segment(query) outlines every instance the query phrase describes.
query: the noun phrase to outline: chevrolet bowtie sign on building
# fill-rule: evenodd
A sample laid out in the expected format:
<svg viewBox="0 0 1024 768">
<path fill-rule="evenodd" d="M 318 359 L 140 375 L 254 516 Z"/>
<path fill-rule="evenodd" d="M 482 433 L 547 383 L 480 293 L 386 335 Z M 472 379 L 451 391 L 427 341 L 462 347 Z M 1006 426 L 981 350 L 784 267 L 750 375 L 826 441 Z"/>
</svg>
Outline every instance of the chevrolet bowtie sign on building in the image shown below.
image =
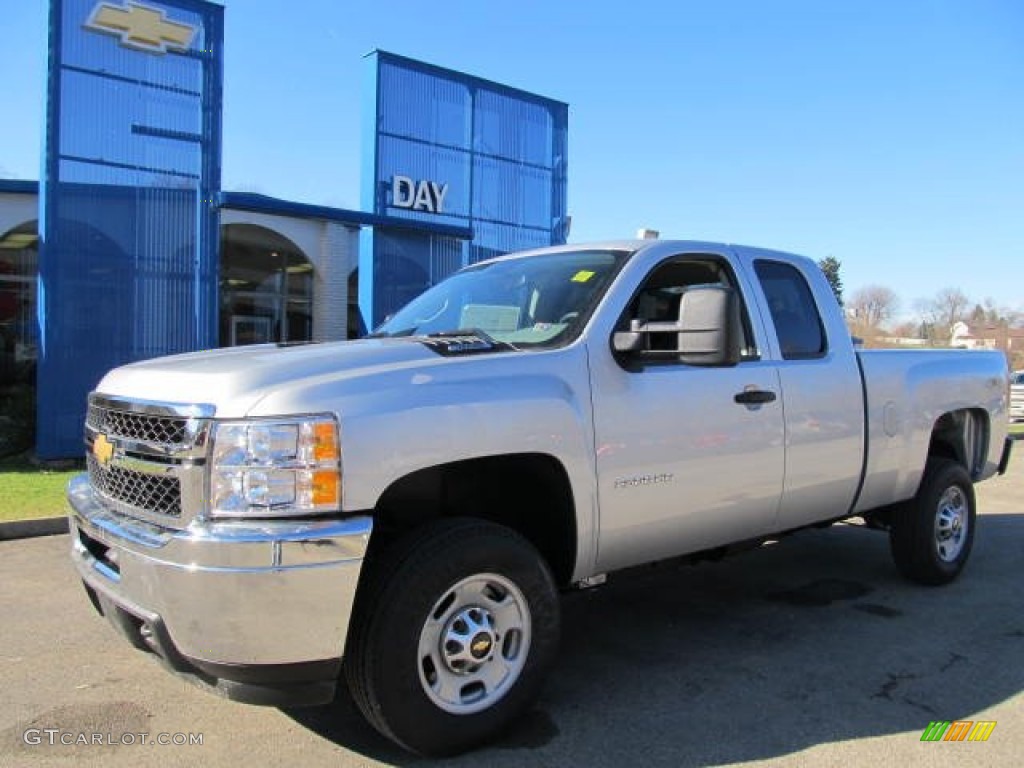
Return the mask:
<svg viewBox="0 0 1024 768">
<path fill-rule="evenodd" d="M 42 233 L 39 262 L 39 351 L 37 363 L 37 453 L 44 458 L 81 454 L 83 405 L 88 393 L 111 367 L 142 359 L 218 345 L 218 213 L 213 203 L 219 188 L 221 118 L 223 7 L 199 0 L 113 0 L 52 0 L 44 172 L 40 192 Z"/>
<path fill-rule="evenodd" d="M 38 186 L 38 216 L 4 224 L 5 181 L 0 178 L 0 243 L 28 236 L 39 255 L 25 247 L 18 263 L 39 264 L 32 290 L 17 282 L 22 309 L 15 323 L 0 311 L 0 330 L 17 337 L 15 349 L 0 344 L 0 378 L 15 365 L 26 388 L 35 380 L 36 452 L 43 459 L 82 457 L 86 398 L 111 368 L 154 357 L 236 344 L 342 339 L 348 330 L 371 328 L 426 289 L 462 267 L 512 251 L 564 243 L 567 235 L 567 104 L 469 74 L 377 50 L 365 57 L 361 211 L 220 190 L 223 5 L 203 0 L 51 0 L 43 173 Z M 116 460 L 116 440 L 96 446 L 95 462 Z M 232 14 L 258 14 L 248 1 L 226 0 Z M 323 98 L 331 98 L 333 82 L 323 77 Z M 12 284 L 0 268 L 0 287 Z M 283 31 L 300 41 L 302 29 Z"/>
<path fill-rule="evenodd" d="M 166 11 L 136 2 L 128 2 L 123 6 L 102 2 L 95 6 L 85 26 L 89 29 L 118 36 L 124 46 L 156 54 L 165 54 L 168 50 L 185 51 L 189 49 L 198 29 L 192 25 L 169 20 Z"/>
</svg>

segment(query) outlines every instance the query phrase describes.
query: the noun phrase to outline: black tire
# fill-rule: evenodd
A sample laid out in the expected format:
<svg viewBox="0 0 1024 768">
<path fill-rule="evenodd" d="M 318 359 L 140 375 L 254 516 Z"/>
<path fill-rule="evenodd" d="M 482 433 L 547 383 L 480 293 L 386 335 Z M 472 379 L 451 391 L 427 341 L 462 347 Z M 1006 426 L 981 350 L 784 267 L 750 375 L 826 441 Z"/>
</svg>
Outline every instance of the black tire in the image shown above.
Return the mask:
<svg viewBox="0 0 1024 768">
<path fill-rule="evenodd" d="M 514 531 L 486 521 L 465 518 L 434 521 L 410 533 L 366 564 L 345 652 L 344 673 L 353 698 L 365 717 L 378 731 L 412 752 L 433 756 L 459 753 L 495 736 L 535 702 L 556 653 L 560 628 L 560 602 L 549 568 L 533 546 Z M 487 672 L 502 676 L 502 683 L 483 682 Z"/>
<path fill-rule="evenodd" d="M 897 568 L 906 579 L 927 585 L 943 585 L 955 579 L 965 566 L 972 548 L 976 524 L 976 505 L 972 480 L 962 465 L 950 459 L 934 457 L 928 461 L 916 496 L 895 508 L 890 529 L 891 550 Z"/>
</svg>

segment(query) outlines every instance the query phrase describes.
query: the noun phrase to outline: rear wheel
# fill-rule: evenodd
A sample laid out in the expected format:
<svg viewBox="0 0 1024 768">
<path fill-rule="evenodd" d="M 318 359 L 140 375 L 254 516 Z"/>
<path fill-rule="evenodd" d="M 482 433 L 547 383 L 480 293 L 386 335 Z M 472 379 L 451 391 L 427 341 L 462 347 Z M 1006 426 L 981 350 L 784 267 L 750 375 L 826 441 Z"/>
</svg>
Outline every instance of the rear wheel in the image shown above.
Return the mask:
<svg viewBox="0 0 1024 768">
<path fill-rule="evenodd" d="M 543 559 L 527 541 L 510 529 L 473 518 L 432 522 L 407 536 L 368 566 L 346 651 L 345 674 L 353 697 L 363 714 L 380 732 L 412 751 L 430 755 L 454 754 L 492 737 L 534 702 L 556 652 L 559 630 L 559 602 L 553 579 Z"/>
<path fill-rule="evenodd" d="M 976 516 L 974 488 L 969 475 L 962 465 L 947 458 L 930 458 L 918 491 L 914 498 L 900 505 L 895 509 L 890 530 L 891 549 L 897 567 L 906 578 L 926 585 L 942 585 L 956 578 L 966 563 L 973 544 Z"/>
</svg>

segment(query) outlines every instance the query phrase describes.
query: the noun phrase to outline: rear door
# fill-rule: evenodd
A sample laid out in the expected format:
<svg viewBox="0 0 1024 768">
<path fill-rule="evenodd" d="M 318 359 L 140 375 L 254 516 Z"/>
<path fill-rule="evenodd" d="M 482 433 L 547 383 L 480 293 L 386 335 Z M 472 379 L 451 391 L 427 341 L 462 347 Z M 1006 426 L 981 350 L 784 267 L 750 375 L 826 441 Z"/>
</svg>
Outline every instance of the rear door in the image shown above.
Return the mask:
<svg viewBox="0 0 1024 768">
<path fill-rule="evenodd" d="M 759 303 L 768 309 L 769 355 L 776 362 L 780 380 L 786 431 L 786 459 L 785 480 L 779 516 L 779 530 L 783 530 L 849 514 L 863 471 L 865 414 L 861 375 L 849 334 L 826 279 L 812 263 L 803 259 L 783 260 L 773 253 L 747 252 L 760 296 Z M 827 300 L 834 306 L 820 306 Z"/>
<path fill-rule="evenodd" d="M 630 265 L 636 287 L 623 289 L 619 307 L 604 313 L 605 322 L 589 340 L 600 513 L 597 570 L 605 571 L 716 546 L 774 530 L 783 481 L 784 461 L 783 411 L 777 364 L 760 354 L 766 338 L 759 318 L 743 307 L 744 353 L 742 362 L 732 367 L 696 367 L 669 360 L 639 366 L 626 364 L 612 351 L 611 336 L 615 329 L 628 329 L 630 319 L 672 321 L 678 310 L 679 295 L 685 287 L 705 283 L 725 283 L 748 295 L 750 289 L 725 252 L 676 253 L 657 257 L 665 251 L 656 249 L 643 267 Z M 755 390 L 775 399 L 761 404 L 736 402 Z M 652 340 L 652 347 L 667 350 L 676 334 L 666 334 L 666 339 Z"/>
</svg>

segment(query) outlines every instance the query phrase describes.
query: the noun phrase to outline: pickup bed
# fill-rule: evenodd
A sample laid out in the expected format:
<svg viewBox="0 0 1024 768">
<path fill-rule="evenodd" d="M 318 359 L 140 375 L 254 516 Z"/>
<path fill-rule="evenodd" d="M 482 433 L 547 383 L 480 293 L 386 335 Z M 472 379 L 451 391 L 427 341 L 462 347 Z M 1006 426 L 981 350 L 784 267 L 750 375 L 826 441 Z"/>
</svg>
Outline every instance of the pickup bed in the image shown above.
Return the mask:
<svg viewBox="0 0 1024 768">
<path fill-rule="evenodd" d="M 328 702 L 343 678 L 361 710 L 379 731 L 412 751 L 433 755 L 464 750 L 490 737 L 533 702 L 557 655 L 560 589 L 599 584 L 610 572 L 662 559 L 724 552 L 797 530 L 857 516 L 888 532 L 896 568 L 911 580 L 935 586 L 956 578 L 968 559 L 977 525 L 973 484 L 1005 470 L 1009 458 L 1007 365 L 1001 353 L 965 351 L 856 351 L 824 274 L 807 258 L 755 248 L 691 241 L 636 241 L 560 247 L 503 257 L 466 268 L 421 295 L 362 341 L 234 348 L 145 361 L 110 371 L 90 397 L 85 436 L 89 472 L 69 484 L 73 558 L 93 602 L 135 645 L 236 700 L 275 705 Z"/>
</svg>

